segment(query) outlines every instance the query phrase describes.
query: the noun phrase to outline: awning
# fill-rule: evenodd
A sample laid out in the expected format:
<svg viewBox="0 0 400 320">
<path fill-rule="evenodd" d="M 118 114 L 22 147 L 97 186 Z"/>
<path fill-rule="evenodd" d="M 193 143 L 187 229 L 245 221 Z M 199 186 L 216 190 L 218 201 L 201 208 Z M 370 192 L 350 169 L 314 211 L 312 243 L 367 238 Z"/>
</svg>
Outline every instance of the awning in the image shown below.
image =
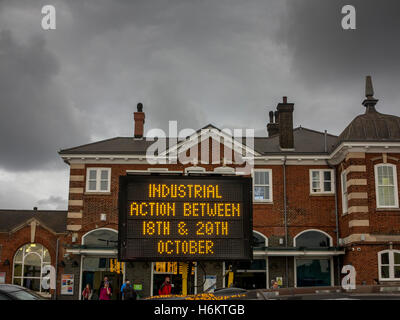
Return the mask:
<svg viewBox="0 0 400 320">
<path fill-rule="evenodd" d="M 77 254 L 91 255 L 112 256 L 116 256 L 118 253 L 118 249 L 114 248 L 106 247 L 97 247 L 79 246 L 76 246 L 72 247 L 66 248 L 66 252 L 68 253 Z"/>
<path fill-rule="evenodd" d="M 345 253 L 344 248 L 337 248 L 331 247 L 333 248 L 310 249 L 288 248 L 273 248 L 257 249 L 253 250 L 253 256 L 256 258 L 271 256 L 293 256 L 297 257 L 306 256 L 331 256 L 344 255 Z"/>
</svg>

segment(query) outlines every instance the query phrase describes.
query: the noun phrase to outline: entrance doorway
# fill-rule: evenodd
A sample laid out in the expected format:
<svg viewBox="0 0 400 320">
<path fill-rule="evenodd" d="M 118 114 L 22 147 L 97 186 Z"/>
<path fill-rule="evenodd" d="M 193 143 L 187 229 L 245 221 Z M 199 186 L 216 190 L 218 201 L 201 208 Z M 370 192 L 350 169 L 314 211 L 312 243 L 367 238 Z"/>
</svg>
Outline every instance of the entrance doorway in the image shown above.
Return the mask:
<svg viewBox="0 0 400 320">
<path fill-rule="evenodd" d="M 164 281 L 166 276 L 169 276 L 170 278 L 172 288 L 171 290 L 171 294 L 182 294 L 182 273 L 178 262 L 153 262 L 153 270 L 152 285 L 153 289 L 152 291 L 152 295 L 158 295 L 158 291 Z M 193 265 L 192 272 L 188 275 L 187 294 L 195 294 L 197 291 L 195 287 L 195 279 L 197 270 L 196 269 L 196 265 Z"/>
<path fill-rule="evenodd" d="M 229 267 L 229 265 L 234 266 L 235 271 L 234 276 L 234 281 L 233 286 L 236 287 L 250 290 L 253 289 L 261 289 L 267 287 L 267 278 L 266 259 L 257 259 L 247 262 L 239 262 L 231 261 L 225 262 L 225 268 Z M 228 275 L 225 275 L 225 286 L 228 282 Z"/>
<path fill-rule="evenodd" d="M 110 265 L 110 261 L 115 259 L 111 257 L 97 257 L 87 256 L 83 257 L 82 272 L 82 281 L 81 285 L 82 291 L 88 283 L 93 290 L 93 295 L 92 299 L 97 301 L 99 294 L 99 289 L 104 278 L 107 277 L 109 282 L 112 289 L 112 293 L 111 300 L 121 300 L 121 293 L 120 289 L 123 283 L 124 274 L 123 270 L 115 270 L 114 267 L 111 271 Z"/>
<path fill-rule="evenodd" d="M 332 259 L 328 258 L 320 258 L 322 259 L 314 258 L 307 259 L 299 258 L 295 260 L 296 274 L 296 286 L 299 287 L 325 286 L 333 286 L 332 281 L 333 277 L 332 274 L 333 270 L 332 265 Z"/>
</svg>

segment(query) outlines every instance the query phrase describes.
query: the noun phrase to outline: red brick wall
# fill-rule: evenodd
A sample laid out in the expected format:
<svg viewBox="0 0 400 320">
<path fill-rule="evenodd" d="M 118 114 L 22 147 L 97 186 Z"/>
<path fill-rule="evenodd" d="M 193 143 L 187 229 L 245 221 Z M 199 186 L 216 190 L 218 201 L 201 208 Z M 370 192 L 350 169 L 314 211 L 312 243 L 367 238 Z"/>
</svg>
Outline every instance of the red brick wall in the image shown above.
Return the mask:
<svg viewBox="0 0 400 320">
<path fill-rule="evenodd" d="M 344 265 L 349 264 L 354 266 L 356 271 L 356 284 L 360 285 L 364 284 L 369 285 L 377 284 L 379 281 L 378 256 L 378 252 L 389 249 L 388 244 L 357 244 L 350 246 L 346 248 L 346 255 L 344 256 L 343 263 Z M 400 249 L 400 245 L 393 245 L 393 249 L 398 250 Z"/>
<path fill-rule="evenodd" d="M 29 244 L 31 240 L 31 230 L 29 225 L 13 233 L 0 233 L 0 243 L 2 247 L 0 268 L 0 272 L 6 272 L 6 283 L 12 283 L 13 262 L 16 251 L 25 244 Z M 56 255 L 57 237 L 60 237 L 59 252 L 59 261 L 62 261 L 64 235 L 56 235 L 41 227 L 36 226 L 35 243 L 42 245 L 48 249 L 51 257 L 51 264 L 55 267 Z M 9 266 L 4 266 L 4 260 L 9 260 L 10 264 Z M 59 268 L 59 272 L 62 272 L 62 268 Z"/>
<path fill-rule="evenodd" d="M 302 165 L 296 166 L 288 165 L 286 169 L 287 209 L 288 235 L 292 239 L 299 233 L 307 229 L 318 229 L 326 232 L 332 237 L 334 245 L 336 244 L 335 223 L 335 198 L 334 194 L 328 195 L 310 195 L 309 169 L 330 169 L 326 166 L 310 166 Z M 268 237 L 275 236 L 284 237 L 285 232 L 284 225 L 283 168 L 279 165 L 262 167 L 272 169 L 273 181 L 273 204 L 254 203 L 253 208 L 253 221 L 254 229 L 263 233 Z M 292 245 L 291 240 L 288 245 Z"/>
<path fill-rule="evenodd" d="M 335 194 L 320 196 L 310 195 L 309 170 L 321 168 L 330 169 L 326 166 L 299 166 L 286 166 L 288 217 L 288 227 L 290 238 L 294 237 L 300 232 L 306 229 L 319 229 L 328 233 L 336 244 L 335 225 Z M 83 220 L 70 218 L 68 223 L 82 224 L 82 228 L 78 234 L 81 236 L 92 229 L 101 227 L 118 228 L 118 200 L 119 176 L 126 175 L 126 170 L 147 170 L 150 165 L 96 164 L 90 164 L 79 170 L 74 170 L 75 174 L 84 175 L 86 180 L 87 167 L 112 167 L 110 194 L 93 194 L 85 193 L 81 195 L 70 194 L 70 199 L 83 199 Z M 267 168 L 272 169 L 273 183 L 273 203 L 254 203 L 253 210 L 253 221 L 254 229 L 263 233 L 268 237 L 275 236 L 284 236 L 284 217 L 283 182 L 283 169 L 281 165 L 273 165 L 271 166 L 257 166 L 257 168 Z M 167 167 L 171 170 L 183 170 L 186 166 L 178 165 L 159 165 L 155 167 Z M 202 165 L 208 172 L 221 165 Z M 107 213 L 107 222 L 100 221 L 100 213 Z M 85 182 L 79 184 L 79 187 L 85 187 Z M 70 206 L 69 211 L 76 208 Z M 73 186 L 78 186 L 75 182 Z"/>
</svg>

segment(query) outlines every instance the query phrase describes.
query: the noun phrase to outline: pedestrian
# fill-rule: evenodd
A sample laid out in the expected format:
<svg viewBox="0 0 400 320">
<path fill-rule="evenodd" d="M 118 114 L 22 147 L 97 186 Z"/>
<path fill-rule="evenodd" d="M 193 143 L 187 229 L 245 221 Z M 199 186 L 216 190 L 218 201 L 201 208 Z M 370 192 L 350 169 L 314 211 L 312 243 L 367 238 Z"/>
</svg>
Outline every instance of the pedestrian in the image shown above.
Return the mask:
<svg viewBox="0 0 400 320">
<path fill-rule="evenodd" d="M 111 298 L 112 292 L 108 281 L 107 280 L 104 284 L 104 286 L 100 288 L 99 296 L 99 300 L 110 300 Z"/>
<path fill-rule="evenodd" d="M 166 275 L 165 280 L 162 284 L 159 290 L 159 295 L 167 295 L 171 294 L 172 287 L 170 283 L 170 277 Z"/>
<path fill-rule="evenodd" d="M 131 284 L 129 280 L 127 280 L 123 289 L 123 300 L 135 300 L 137 299 L 137 295 Z"/>
<path fill-rule="evenodd" d="M 102 288 L 106 287 L 105 286 L 105 283 L 108 283 L 108 287 L 111 292 L 112 295 L 113 290 L 112 286 L 109 281 L 107 276 L 106 275 L 100 285 L 100 287 L 98 291 L 98 298 L 100 301 L 100 295 Z"/>
<path fill-rule="evenodd" d="M 277 281 L 273 280 L 272 279 L 271 284 L 272 289 L 279 289 L 279 283 Z"/>
<path fill-rule="evenodd" d="M 124 300 L 124 292 L 123 291 L 126 286 L 126 285 L 129 280 L 127 278 L 126 280 L 122 285 L 120 290 L 121 292 L 122 300 Z"/>
<path fill-rule="evenodd" d="M 85 288 L 82 293 L 82 296 L 83 300 L 91 300 L 93 294 L 93 290 L 91 289 L 90 284 L 87 284 Z"/>
</svg>

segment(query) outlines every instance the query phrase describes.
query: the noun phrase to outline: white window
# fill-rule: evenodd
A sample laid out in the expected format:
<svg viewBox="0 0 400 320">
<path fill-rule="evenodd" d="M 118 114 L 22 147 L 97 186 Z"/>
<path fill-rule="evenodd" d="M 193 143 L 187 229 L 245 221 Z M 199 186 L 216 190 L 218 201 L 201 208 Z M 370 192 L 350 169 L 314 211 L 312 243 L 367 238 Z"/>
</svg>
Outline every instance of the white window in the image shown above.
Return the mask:
<svg viewBox="0 0 400 320">
<path fill-rule="evenodd" d="M 257 202 L 272 202 L 272 170 L 270 169 L 264 169 L 262 170 L 254 170 L 253 173 L 253 187 L 254 201 Z"/>
<path fill-rule="evenodd" d="M 42 272 L 42 268 L 46 265 L 51 264 L 51 261 L 49 251 L 43 246 L 41 244 L 31 243 L 32 244 L 27 244 L 19 248 L 16 252 L 14 256 L 13 265 L 13 284 L 23 286 L 34 291 L 42 292 L 49 290 L 44 290 L 41 285 L 43 275 Z"/>
<path fill-rule="evenodd" d="M 310 192 L 313 193 L 334 193 L 334 181 L 333 170 L 310 170 L 310 188 L 311 188 Z"/>
<path fill-rule="evenodd" d="M 396 250 L 385 250 L 378 253 L 379 275 L 379 280 L 400 280 L 400 251 Z"/>
<path fill-rule="evenodd" d="M 344 170 L 341 175 L 341 179 L 342 197 L 342 207 L 343 213 L 346 213 L 348 209 L 348 201 L 347 182 L 347 174 Z"/>
<path fill-rule="evenodd" d="M 376 194 L 377 208 L 398 208 L 398 198 L 397 177 L 396 166 L 391 164 L 379 164 L 375 166 L 375 176 Z"/>
<path fill-rule="evenodd" d="M 88 168 L 87 170 L 86 187 L 86 192 L 110 192 L 110 186 L 111 168 Z"/>
</svg>

